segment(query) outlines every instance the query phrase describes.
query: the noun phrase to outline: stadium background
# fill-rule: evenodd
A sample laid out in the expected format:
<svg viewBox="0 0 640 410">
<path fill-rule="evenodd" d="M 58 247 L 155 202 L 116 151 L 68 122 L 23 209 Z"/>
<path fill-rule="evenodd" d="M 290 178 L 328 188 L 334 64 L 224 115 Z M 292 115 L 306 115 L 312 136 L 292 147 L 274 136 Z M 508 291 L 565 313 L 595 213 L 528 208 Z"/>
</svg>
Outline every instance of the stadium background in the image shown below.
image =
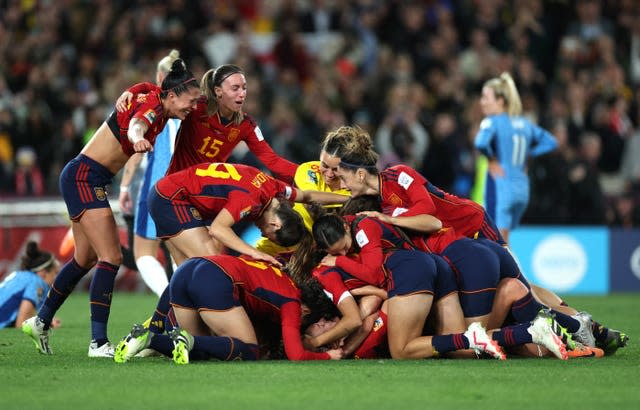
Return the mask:
<svg viewBox="0 0 640 410">
<path fill-rule="evenodd" d="M 255 117 L 275 151 L 297 163 L 318 158 L 318 144 L 327 130 L 343 124 L 356 124 L 370 131 L 382 156 L 381 165 L 403 162 L 412 165 L 440 187 L 461 196 L 473 196 L 478 161 L 471 142 L 482 116 L 477 103 L 483 81 L 507 70 L 514 75 L 523 100 L 526 115 L 564 140 L 558 151 L 531 163 L 532 199 L 523 228 L 513 233 L 512 244 L 529 276 L 562 293 L 599 293 L 640 290 L 640 3 L 630 0 L 600 2 L 593 0 L 382 1 L 378 0 L 327 1 L 251 0 L 226 1 L 170 0 L 160 4 L 150 1 L 60 1 L 0 0 L 0 252 L 0 276 L 14 267 L 27 239 L 38 239 L 46 249 L 56 250 L 69 225 L 58 194 L 57 179 L 62 166 L 79 152 L 83 144 L 112 109 L 113 100 L 130 84 L 151 79 L 158 59 L 176 47 L 197 76 L 222 63 L 235 63 L 246 69 L 249 91 L 245 110 Z M 125 271 L 119 283 L 121 289 L 141 289 L 134 274 Z M 240 148 L 233 159 L 254 164 L 256 159 Z M 415 149 L 424 138 L 429 142 L 423 152 Z"/>
</svg>

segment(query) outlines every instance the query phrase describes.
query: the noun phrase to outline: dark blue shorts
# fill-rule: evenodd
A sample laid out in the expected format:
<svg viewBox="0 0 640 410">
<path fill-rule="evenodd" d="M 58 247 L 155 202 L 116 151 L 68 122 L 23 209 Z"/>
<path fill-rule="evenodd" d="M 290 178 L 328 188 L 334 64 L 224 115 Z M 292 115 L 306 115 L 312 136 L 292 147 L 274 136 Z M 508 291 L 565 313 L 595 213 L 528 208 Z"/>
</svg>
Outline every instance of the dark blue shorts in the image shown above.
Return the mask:
<svg viewBox="0 0 640 410">
<path fill-rule="evenodd" d="M 484 219 L 481 227 L 477 234 L 477 238 L 483 238 L 497 243 L 504 246 L 506 243 L 499 230 L 496 224 L 486 210 L 484 212 Z"/>
<path fill-rule="evenodd" d="M 485 239 L 478 239 L 477 242 L 489 249 L 498 256 L 500 267 L 500 279 L 509 278 L 514 278 L 520 280 L 526 287 L 530 289 L 528 282 L 521 272 L 517 262 L 508 250 L 504 247 L 493 241 Z"/>
<path fill-rule="evenodd" d="M 458 291 L 458 286 L 454 272 L 444 258 L 435 254 L 429 254 L 434 260 L 436 264 L 437 273 L 435 285 L 435 300 L 438 300 Z"/>
<path fill-rule="evenodd" d="M 217 265 L 203 258 L 193 258 L 187 260 L 180 265 L 174 273 L 169 284 L 171 305 L 179 308 L 194 309 L 200 311 L 225 311 L 241 305 L 236 288 L 231 278 Z"/>
<path fill-rule="evenodd" d="M 80 154 L 75 158 L 67 163 L 60 175 L 59 180 L 59 187 L 67 207 L 70 219 L 74 221 L 79 221 L 83 214 L 88 209 L 107 208 L 111 207 L 108 200 L 108 188 L 114 176 L 108 169 L 85 155 Z"/>
<path fill-rule="evenodd" d="M 208 227 L 211 223 L 213 219 L 203 219 L 201 214 L 190 202 L 180 199 L 169 199 L 158 194 L 155 187 L 148 193 L 147 204 L 149 212 L 155 223 L 158 238 L 169 238 L 174 236 L 187 229 L 202 227 Z"/>
<path fill-rule="evenodd" d="M 462 238 L 450 244 L 442 253 L 454 271 L 458 284 L 460 301 L 465 317 L 483 316 L 491 312 L 497 285 L 500 279 L 500 265 L 498 256 L 486 247 L 476 241 L 466 238 Z"/>
<path fill-rule="evenodd" d="M 434 294 L 437 274 L 436 262 L 431 255 L 421 251 L 411 250 L 396 250 L 391 253 L 386 255 L 384 266 L 385 271 L 388 275 L 389 279 L 388 297 L 401 296 L 409 295 L 419 293 L 425 293 Z"/>
</svg>

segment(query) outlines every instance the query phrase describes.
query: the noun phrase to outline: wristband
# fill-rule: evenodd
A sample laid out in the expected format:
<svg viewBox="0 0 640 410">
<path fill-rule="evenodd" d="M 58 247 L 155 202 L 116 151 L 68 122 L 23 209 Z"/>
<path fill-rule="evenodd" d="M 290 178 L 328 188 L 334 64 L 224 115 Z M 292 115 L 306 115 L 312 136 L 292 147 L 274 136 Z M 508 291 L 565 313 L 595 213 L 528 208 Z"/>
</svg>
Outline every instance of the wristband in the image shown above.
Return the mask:
<svg viewBox="0 0 640 410">
<path fill-rule="evenodd" d="M 125 186 L 121 185 L 120 188 L 120 193 L 125 193 L 129 192 L 129 186 Z"/>
</svg>

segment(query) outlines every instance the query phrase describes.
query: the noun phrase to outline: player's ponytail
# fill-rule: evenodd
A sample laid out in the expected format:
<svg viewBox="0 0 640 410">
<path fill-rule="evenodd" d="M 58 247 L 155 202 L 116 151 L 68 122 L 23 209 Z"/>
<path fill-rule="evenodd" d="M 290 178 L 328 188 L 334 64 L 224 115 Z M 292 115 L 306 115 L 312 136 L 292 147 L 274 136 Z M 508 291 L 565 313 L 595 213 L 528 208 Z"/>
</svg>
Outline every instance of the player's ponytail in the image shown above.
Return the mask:
<svg viewBox="0 0 640 410">
<path fill-rule="evenodd" d="M 161 89 L 162 90 L 160 94 L 161 98 L 165 98 L 169 92 L 173 92 L 178 96 L 191 88 L 198 88 L 198 83 L 192 73 L 188 70 L 186 65 L 182 59 L 177 58 L 171 65 L 171 68 L 162 82 Z"/>
<path fill-rule="evenodd" d="M 511 116 L 522 115 L 522 105 L 519 93 L 516 87 L 513 79 L 509 73 L 503 72 L 499 77 L 488 80 L 483 86 L 493 89 L 496 100 L 503 99 L 505 111 Z"/>
</svg>

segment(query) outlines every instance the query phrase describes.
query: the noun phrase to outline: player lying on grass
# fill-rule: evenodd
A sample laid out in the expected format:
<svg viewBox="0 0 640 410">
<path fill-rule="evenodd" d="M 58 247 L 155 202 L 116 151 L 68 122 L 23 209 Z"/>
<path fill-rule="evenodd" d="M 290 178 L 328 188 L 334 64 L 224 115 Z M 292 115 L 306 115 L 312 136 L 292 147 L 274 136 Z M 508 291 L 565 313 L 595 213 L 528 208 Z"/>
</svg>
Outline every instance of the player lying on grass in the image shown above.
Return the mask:
<svg viewBox="0 0 640 410">
<path fill-rule="evenodd" d="M 213 358 L 221 360 L 258 360 L 258 340 L 250 317 L 257 321 L 271 321 L 280 325 L 286 357 L 291 360 L 316 360 L 341 359 L 343 354 L 341 348 L 319 353 L 304 350 L 300 333 L 302 311 L 300 293 L 292 281 L 275 265 L 243 256 L 218 255 L 218 256 L 191 258 L 178 267 L 170 282 L 171 303 L 178 326 L 165 335 L 154 334 L 141 325 L 134 325 L 133 329 L 116 348 L 115 361 L 122 364 L 147 347 L 167 355 L 172 355 L 174 362 L 181 364 L 189 363 L 190 357 L 200 359 Z"/>
</svg>

